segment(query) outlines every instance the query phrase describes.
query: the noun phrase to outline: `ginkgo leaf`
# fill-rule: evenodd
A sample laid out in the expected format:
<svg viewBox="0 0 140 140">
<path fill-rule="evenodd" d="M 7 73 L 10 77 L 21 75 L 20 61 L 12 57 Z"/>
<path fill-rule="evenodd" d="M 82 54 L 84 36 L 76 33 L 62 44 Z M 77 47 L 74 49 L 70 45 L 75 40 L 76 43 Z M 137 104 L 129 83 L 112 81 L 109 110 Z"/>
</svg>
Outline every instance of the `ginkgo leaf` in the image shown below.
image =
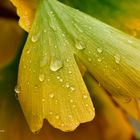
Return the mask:
<svg viewBox="0 0 140 140">
<path fill-rule="evenodd" d="M 132 98 L 128 98 L 126 99 L 122 98 L 118 98 L 113 96 L 114 101 L 125 111 L 127 112 L 125 113 L 127 113 L 137 120 L 140 121 L 140 105 L 138 99 Z"/>
<path fill-rule="evenodd" d="M 74 55 L 78 56 L 90 72 L 103 86 L 108 92 L 116 96 L 123 96 L 140 97 L 140 66 L 139 62 L 140 56 L 140 51 L 139 47 L 140 41 L 93 18 L 83 13 L 54 0 L 49 0 L 47 1 L 40 1 L 37 12 L 24 49 L 21 59 L 19 69 L 18 86 L 20 90 L 19 99 L 25 115 L 32 131 L 36 131 L 42 127 L 43 119 L 47 119 L 53 126 L 64 131 L 74 130 L 80 123 L 86 122 L 92 120 L 94 116 L 94 111 L 92 103 L 90 99 L 89 94 L 83 81 L 77 65 L 75 59 Z"/>
<path fill-rule="evenodd" d="M 21 59 L 19 69 L 19 74 L 17 92 L 19 92 L 19 99 L 25 115 L 32 131 L 34 132 L 40 129 L 43 123 L 43 119 L 47 119 L 53 126 L 60 129 L 64 131 L 70 131 L 75 129 L 79 124 L 84 122 L 91 121 L 94 117 L 94 109 L 87 89 L 84 83 L 76 62 L 74 56 L 74 52 L 72 38 L 70 35 L 66 34 L 66 30 L 63 24 L 60 23 L 59 19 L 51 6 L 50 5 L 50 1 L 41 1 L 32 27 L 24 49 Z M 57 4 L 54 5 L 57 6 Z"/>
<path fill-rule="evenodd" d="M 10 0 L 17 8 L 17 12 L 20 17 L 19 23 L 22 28 L 26 31 L 28 32 L 30 30 L 34 17 L 35 11 L 37 6 L 36 5 L 38 4 L 38 0 Z"/>
<path fill-rule="evenodd" d="M 107 93 L 104 89 L 89 73 L 85 73 L 84 78 L 86 84 L 89 91 L 91 95 L 92 100 L 93 99 L 96 110 L 96 114 L 97 118 L 99 127 L 100 125 L 100 130 L 102 133 L 102 134 L 101 138 L 107 140 L 127 140 L 131 140 L 134 134 L 134 130 L 133 129 L 128 122 L 127 118 L 120 108 L 116 107 Z M 105 126 L 105 130 L 103 132 L 102 130 Z M 96 117 L 95 118 L 96 120 Z"/>
</svg>

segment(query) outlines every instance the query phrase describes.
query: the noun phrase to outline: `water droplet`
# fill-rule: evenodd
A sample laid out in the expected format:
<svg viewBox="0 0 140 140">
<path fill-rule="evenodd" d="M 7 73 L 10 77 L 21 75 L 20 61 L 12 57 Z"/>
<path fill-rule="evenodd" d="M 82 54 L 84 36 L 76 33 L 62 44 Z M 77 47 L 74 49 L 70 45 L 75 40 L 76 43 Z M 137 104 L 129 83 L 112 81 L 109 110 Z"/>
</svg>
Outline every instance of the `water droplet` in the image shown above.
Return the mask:
<svg viewBox="0 0 140 140">
<path fill-rule="evenodd" d="M 87 99 L 87 95 L 83 95 L 83 98 L 86 99 Z"/>
<path fill-rule="evenodd" d="M 86 48 L 85 44 L 81 41 L 76 41 L 76 47 L 78 50 L 82 50 Z"/>
<path fill-rule="evenodd" d="M 128 43 L 132 44 L 130 43 L 134 42 L 132 40 L 128 40 Z"/>
<path fill-rule="evenodd" d="M 16 85 L 15 87 L 15 91 L 18 95 L 19 94 L 21 89 L 20 90 L 20 86 Z"/>
<path fill-rule="evenodd" d="M 87 104 L 84 106 L 88 107 L 90 105 Z"/>
<path fill-rule="evenodd" d="M 43 102 L 46 100 L 43 98 L 42 101 Z"/>
<path fill-rule="evenodd" d="M 98 62 L 102 62 L 102 59 L 100 58 L 98 58 Z"/>
<path fill-rule="evenodd" d="M 72 115 L 68 115 L 68 116 L 71 120 L 72 116 Z"/>
<path fill-rule="evenodd" d="M 60 76 L 55 77 L 58 79 L 60 79 Z"/>
<path fill-rule="evenodd" d="M 57 28 L 56 27 L 54 19 L 54 16 L 52 12 L 50 12 L 48 13 L 50 18 L 49 19 L 49 23 L 50 27 L 54 30 L 52 31 L 56 31 Z"/>
<path fill-rule="evenodd" d="M 52 115 L 54 113 L 50 111 L 49 114 Z"/>
<path fill-rule="evenodd" d="M 55 72 L 56 71 L 57 71 L 64 66 L 63 65 L 63 64 L 61 60 L 57 59 L 55 61 L 51 61 L 50 68 L 50 70 Z"/>
<path fill-rule="evenodd" d="M 50 98 L 54 98 L 54 94 L 52 93 L 50 93 L 49 96 Z"/>
<path fill-rule="evenodd" d="M 70 90 L 73 91 L 76 89 L 74 87 L 70 87 Z"/>
<path fill-rule="evenodd" d="M 71 72 L 73 71 L 68 71 L 69 74 L 73 73 Z"/>
<path fill-rule="evenodd" d="M 45 77 L 45 75 L 44 74 L 40 74 L 39 77 L 39 79 L 42 83 L 44 81 Z"/>
<path fill-rule="evenodd" d="M 60 118 L 59 115 L 57 115 L 54 117 L 58 120 Z"/>
<path fill-rule="evenodd" d="M 88 58 L 88 60 L 90 63 L 92 59 L 90 58 Z"/>
<path fill-rule="evenodd" d="M 91 54 L 91 51 L 88 51 L 89 54 Z"/>
<path fill-rule="evenodd" d="M 48 30 L 44 29 L 44 33 L 48 32 L 46 31 Z"/>
<path fill-rule="evenodd" d="M 31 53 L 30 52 L 30 50 L 27 50 L 27 54 Z"/>
<path fill-rule="evenodd" d="M 74 102 L 73 99 L 70 99 L 70 102 L 73 103 Z"/>
<path fill-rule="evenodd" d="M 63 82 L 63 79 L 59 79 L 60 82 Z"/>
<path fill-rule="evenodd" d="M 102 51 L 102 48 L 97 48 L 97 52 L 100 53 L 102 53 L 103 49 Z"/>
<path fill-rule="evenodd" d="M 31 39 L 33 43 L 34 41 L 34 44 L 37 40 L 38 41 L 40 34 L 40 33 L 37 34 L 32 36 Z"/>
<path fill-rule="evenodd" d="M 70 86 L 67 82 L 65 86 L 67 87 L 65 88 L 67 88 L 71 87 Z"/>
<path fill-rule="evenodd" d="M 77 106 L 74 104 L 71 106 L 74 108 Z"/>
<path fill-rule="evenodd" d="M 62 122 L 61 127 L 64 127 L 64 123 L 63 124 Z"/>
<path fill-rule="evenodd" d="M 119 54 L 117 54 L 113 57 L 115 58 L 115 61 L 118 65 L 120 63 L 120 59 L 121 59 Z"/>
</svg>

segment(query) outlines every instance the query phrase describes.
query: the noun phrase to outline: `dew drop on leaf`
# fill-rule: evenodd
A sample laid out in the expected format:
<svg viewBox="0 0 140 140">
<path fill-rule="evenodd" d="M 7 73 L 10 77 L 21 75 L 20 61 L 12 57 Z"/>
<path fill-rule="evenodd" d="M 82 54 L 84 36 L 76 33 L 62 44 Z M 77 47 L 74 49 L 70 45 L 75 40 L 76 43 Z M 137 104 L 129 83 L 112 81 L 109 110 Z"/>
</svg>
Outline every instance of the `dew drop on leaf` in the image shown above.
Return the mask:
<svg viewBox="0 0 140 140">
<path fill-rule="evenodd" d="M 103 49 L 102 51 L 102 48 L 97 48 L 97 52 L 100 53 L 102 53 Z"/>
<path fill-rule="evenodd" d="M 76 44 L 75 45 L 78 50 L 82 50 L 86 48 L 85 44 L 81 41 L 76 41 Z"/>
<path fill-rule="evenodd" d="M 39 77 L 39 79 L 42 83 L 44 81 L 45 77 L 45 75 L 44 74 L 40 74 Z"/>
<path fill-rule="evenodd" d="M 63 65 L 63 64 L 61 60 L 57 59 L 52 61 L 51 60 L 50 69 L 50 70 L 55 72 L 56 71 L 57 71 L 64 66 Z"/>
<path fill-rule="evenodd" d="M 34 42 L 34 44 L 37 40 L 38 41 L 40 34 L 38 33 L 37 35 L 33 35 L 31 38 L 32 42 Z"/>
<path fill-rule="evenodd" d="M 115 58 L 115 61 L 118 65 L 120 63 L 120 59 L 121 59 L 119 54 L 117 54 L 113 57 Z"/>
</svg>

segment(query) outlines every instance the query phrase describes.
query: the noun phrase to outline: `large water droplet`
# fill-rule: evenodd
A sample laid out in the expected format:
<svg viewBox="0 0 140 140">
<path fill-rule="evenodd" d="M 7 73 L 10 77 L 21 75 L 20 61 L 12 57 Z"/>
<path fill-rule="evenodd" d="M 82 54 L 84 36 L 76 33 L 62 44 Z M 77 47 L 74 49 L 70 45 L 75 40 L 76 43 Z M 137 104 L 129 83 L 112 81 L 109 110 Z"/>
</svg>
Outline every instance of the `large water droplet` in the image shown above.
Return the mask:
<svg viewBox="0 0 140 140">
<path fill-rule="evenodd" d="M 40 74 L 39 77 L 39 79 L 42 83 L 44 81 L 45 77 L 45 75 L 44 74 Z"/>
<path fill-rule="evenodd" d="M 32 36 L 31 39 L 33 43 L 34 41 L 34 44 L 37 40 L 38 41 L 40 34 L 40 33 L 37 34 Z"/>
<path fill-rule="evenodd" d="M 102 51 L 102 48 L 97 48 L 97 52 L 100 53 L 102 53 L 103 49 Z"/>
<path fill-rule="evenodd" d="M 56 71 L 57 71 L 64 66 L 63 65 L 63 64 L 61 60 L 57 59 L 56 59 L 52 61 L 51 60 L 50 69 L 50 70 L 55 72 Z"/>
<path fill-rule="evenodd" d="M 78 50 L 82 50 L 86 48 L 85 44 L 81 41 L 76 41 L 76 47 Z"/>
<path fill-rule="evenodd" d="M 118 65 L 120 62 L 120 60 L 121 58 L 119 54 L 117 54 L 113 57 L 115 58 L 115 61 Z"/>
</svg>

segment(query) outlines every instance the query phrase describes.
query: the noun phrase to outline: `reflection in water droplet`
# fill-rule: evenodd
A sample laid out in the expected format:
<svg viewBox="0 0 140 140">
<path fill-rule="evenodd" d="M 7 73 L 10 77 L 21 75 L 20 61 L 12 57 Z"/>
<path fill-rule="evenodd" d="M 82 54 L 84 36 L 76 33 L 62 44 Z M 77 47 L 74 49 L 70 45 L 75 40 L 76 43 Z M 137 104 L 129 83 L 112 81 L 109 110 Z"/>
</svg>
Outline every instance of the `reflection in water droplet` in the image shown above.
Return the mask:
<svg viewBox="0 0 140 140">
<path fill-rule="evenodd" d="M 117 54 L 113 57 L 115 58 L 115 61 L 118 65 L 120 63 L 120 59 L 121 59 L 119 54 Z"/>
<path fill-rule="evenodd" d="M 78 50 L 82 50 L 86 48 L 85 44 L 81 41 L 76 41 L 76 47 Z"/>
<path fill-rule="evenodd" d="M 42 83 L 44 81 L 45 77 L 45 75 L 44 74 L 40 74 L 39 77 L 39 79 Z"/>
<path fill-rule="evenodd" d="M 34 44 L 37 40 L 38 41 L 40 34 L 40 33 L 37 34 L 32 36 L 31 39 L 33 43 L 34 41 Z"/>
<path fill-rule="evenodd" d="M 63 64 L 61 60 L 57 59 L 52 61 L 51 60 L 50 69 L 50 70 L 55 72 L 56 71 L 57 71 L 64 66 L 63 65 Z"/>
<path fill-rule="evenodd" d="M 97 52 L 100 53 L 102 53 L 103 49 L 102 51 L 102 48 L 97 48 Z"/>
</svg>

